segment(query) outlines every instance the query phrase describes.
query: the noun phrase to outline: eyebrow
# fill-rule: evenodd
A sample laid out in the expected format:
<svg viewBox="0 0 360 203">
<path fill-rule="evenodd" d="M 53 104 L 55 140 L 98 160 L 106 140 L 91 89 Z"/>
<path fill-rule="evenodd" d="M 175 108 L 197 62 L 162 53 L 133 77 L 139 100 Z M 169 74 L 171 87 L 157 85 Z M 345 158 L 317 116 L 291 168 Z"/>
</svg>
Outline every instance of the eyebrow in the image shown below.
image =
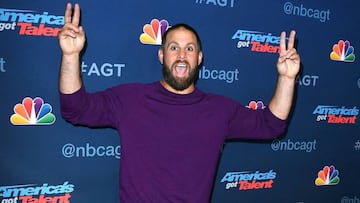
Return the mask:
<svg viewBox="0 0 360 203">
<path fill-rule="evenodd" d="M 194 46 L 196 49 L 200 49 L 199 48 L 196 43 L 192 42 L 190 42 L 185 45 L 187 46 Z M 170 41 L 166 47 L 167 49 L 170 45 L 174 44 L 179 45 L 179 43 L 174 41 L 171 41 L 171 43 Z"/>
</svg>

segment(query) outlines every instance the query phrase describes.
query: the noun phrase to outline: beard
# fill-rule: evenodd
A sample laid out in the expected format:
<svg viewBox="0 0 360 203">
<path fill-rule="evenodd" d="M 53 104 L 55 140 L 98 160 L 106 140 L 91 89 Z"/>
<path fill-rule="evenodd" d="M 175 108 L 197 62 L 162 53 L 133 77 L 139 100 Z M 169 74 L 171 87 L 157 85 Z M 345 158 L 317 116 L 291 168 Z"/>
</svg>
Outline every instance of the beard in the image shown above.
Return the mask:
<svg viewBox="0 0 360 203">
<path fill-rule="evenodd" d="M 180 91 L 184 90 L 194 83 L 195 83 L 196 80 L 198 76 L 198 66 L 193 68 L 190 68 L 188 76 L 184 78 L 180 78 L 172 74 L 172 70 L 176 67 L 174 66 L 170 68 L 164 61 L 162 68 L 162 72 L 164 81 L 168 84 L 174 89 L 178 91 Z M 177 64 L 181 61 L 177 61 L 173 64 Z M 190 66 L 186 61 L 188 67 Z"/>
</svg>

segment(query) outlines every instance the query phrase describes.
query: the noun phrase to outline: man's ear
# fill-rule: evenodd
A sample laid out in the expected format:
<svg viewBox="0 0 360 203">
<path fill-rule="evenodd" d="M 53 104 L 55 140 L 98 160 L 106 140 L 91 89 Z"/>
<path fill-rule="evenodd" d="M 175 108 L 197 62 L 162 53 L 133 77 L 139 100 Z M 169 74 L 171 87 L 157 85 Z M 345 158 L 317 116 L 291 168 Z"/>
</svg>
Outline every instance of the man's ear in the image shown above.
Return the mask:
<svg viewBox="0 0 360 203">
<path fill-rule="evenodd" d="M 158 51 L 158 58 L 161 64 L 163 64 L 163 59 L 164 53 L 163 55 L 163 50 L 161 47 Z"/>
<path fill-rule="evenodd" d="M 198 65 L 200 65 L 201 64 L 203 59 L 203 55 L 202 51 L 200 51 L 198 57 Z"/>
</svg>

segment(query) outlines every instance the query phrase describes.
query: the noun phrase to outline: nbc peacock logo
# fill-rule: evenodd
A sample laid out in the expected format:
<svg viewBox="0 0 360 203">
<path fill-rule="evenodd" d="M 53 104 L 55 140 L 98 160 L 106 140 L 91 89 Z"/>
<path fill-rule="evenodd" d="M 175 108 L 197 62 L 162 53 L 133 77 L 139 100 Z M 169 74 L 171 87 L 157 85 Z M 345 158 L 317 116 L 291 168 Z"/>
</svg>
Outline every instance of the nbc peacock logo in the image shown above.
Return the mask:
<svg viewBox="0 0 360 203">
<path fill-rule="evenodd" d="M 330 59 L 336 61 L 350 62 L 354 62 L 355 60 L 354 47 L 350 45 L 350 43 L 349 41 L 339 40 L 338 43 L 333 45 L 333 48 L 331 53 L 330 54 Z"/>
<path fill-rule="evenodd" d="M 254 110 L 261 109 L 265 109 L 266 107 L 262 101 L 250 101 L 248 105 L 249 106 L 245 106 L 248 108 Z"/>
<path fill-rule="evenodd" d="M 145 24 L 143 27 L 143 32 L 140 36 L 140 39 L 141 43 L 145 44 L 156 45 L 161 45 L 162 40 L 162 36 L 169 27 L 169 24 L 167 20 L 163 20 L 153 19 L 149 24 Z"/>
<path fill-rule="evenodd" d="M 54 123 L 56 119 L 54 114 L 52 114 L 52 107 L 49 103 L 44 103 L 43 99 L 39 97 L 37 97 L 33 99 L 29 97 L 27 97 L 22 100 L 22 103 L 19 103 L 14 106 L 14 113 L 10 118 L 10 122 L 14 125 L 50 125 Z"/>
<path fill-rule="evenodd" d="M 339 176 L 339 172 L 335 167 L 331 165 L 332 166 L 324 166 L 323 169 L 318 172 L 318 176 L 315 181 L 315 185 L 319 186 L 332 185 L 336 185 L 338 184 L 340 180 Z"/>
</svg>

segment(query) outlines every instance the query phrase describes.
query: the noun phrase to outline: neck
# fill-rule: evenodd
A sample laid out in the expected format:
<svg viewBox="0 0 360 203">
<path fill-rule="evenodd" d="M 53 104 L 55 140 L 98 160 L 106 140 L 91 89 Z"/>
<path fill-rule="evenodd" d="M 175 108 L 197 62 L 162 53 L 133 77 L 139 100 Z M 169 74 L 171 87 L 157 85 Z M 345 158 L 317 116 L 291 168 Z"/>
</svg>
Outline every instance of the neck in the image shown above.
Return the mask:
<svg viewBox="0 0 360 203">
<path fill-rule="evenodd" d="M 160 82 L 163 87 L 170 92 L 177 94 L 188 94 L 192 93 L 195 89 L 195 85 L 193 84 L 190 85 L 190 86 L 183 90 L 177 90 L 170 86 L 166 81 L 162 80 Z"/>
</svg>

